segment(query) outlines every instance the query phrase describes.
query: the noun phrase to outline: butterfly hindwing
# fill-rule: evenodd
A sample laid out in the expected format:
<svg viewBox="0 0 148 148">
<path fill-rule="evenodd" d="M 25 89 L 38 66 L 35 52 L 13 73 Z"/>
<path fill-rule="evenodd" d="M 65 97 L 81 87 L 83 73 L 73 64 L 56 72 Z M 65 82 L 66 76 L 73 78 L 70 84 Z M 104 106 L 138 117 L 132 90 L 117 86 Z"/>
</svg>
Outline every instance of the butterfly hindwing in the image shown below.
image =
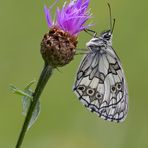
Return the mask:
<svg viewBox="0 0 148 148">
<path fill-rule="evenodd" d="M 97 51 L 97 50 L 94 52 L 90 51 L 83 59 L 78 70 L 74 87 L 74 91 L 80 100 L 82 104 L 86 106 L 90 111 L 94 112 L 99 116 L 107 120 L 112 121 L 119 122 L 124 120 L 126 116 L 128 107 L 127 104 L 128 97 L 127 93 L 127 89 L 125 79 L 124 73 L 119 59 L 113 49 L 108 47 L 109 48 L 105 51 L 107 52 Z"/>
</svg>

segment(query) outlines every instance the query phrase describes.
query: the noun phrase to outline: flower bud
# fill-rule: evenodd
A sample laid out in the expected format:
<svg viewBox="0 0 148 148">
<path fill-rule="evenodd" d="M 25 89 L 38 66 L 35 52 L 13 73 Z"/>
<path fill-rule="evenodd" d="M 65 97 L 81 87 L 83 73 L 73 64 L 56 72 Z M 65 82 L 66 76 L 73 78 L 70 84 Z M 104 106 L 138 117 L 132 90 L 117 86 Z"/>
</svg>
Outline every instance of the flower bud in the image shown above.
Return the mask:
<svg viewBox="0 0 148 148">
<path fill-rule="evenodd" d="M 73 58 L 75 54 L 76 50 L 75 51 L 77 44 L 77 37 L 75 36 L 70 35 L 69 33 L 65 32 L 62 30 L 55 27 L 51 29 L 50 30 L 50 31 L 44 35 L 44 36 L 41 43 L 41 53 L 43 58 L 45 62 L 55 68 L 57 67 L 61 67 L 69 63 Z"/>
</svg>

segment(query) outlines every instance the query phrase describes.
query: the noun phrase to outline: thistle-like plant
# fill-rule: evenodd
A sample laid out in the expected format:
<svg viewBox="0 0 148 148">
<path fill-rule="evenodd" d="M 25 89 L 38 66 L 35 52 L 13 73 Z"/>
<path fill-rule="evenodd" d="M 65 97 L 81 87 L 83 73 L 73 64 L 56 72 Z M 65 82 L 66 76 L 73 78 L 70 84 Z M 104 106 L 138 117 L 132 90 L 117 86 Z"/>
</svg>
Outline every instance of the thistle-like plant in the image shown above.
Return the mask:
<svg viewBox="0 0 148 148">
<path fill-rule="evenodd" d="M 56 16 L 55 20 L 52 19 L 51 12 L 53 5 L 55 5 L 58 0 L 56 0 L 56 1 L 50 8 L 44 7 L 44 10 L 46 18 L 47 23 L 49 28 L 49 32 L 48 32 L 44 35 L 42 40 L 41 43 L 41 54 L 44 60 L 44 67 L 42 71 L 36 87 L 34 91 L 31 90 L 30 87 L 34 82 L 34 81 L 30 82 L 25 88 L 23 91 L 22 91 L 18 89 L 13 85 L 11 85 L 12 90 L 16 93 L 23 96 L 22 100 L 23 108 L 23 113 L 26 117 L 16 145 L 16 148 L 20 148 L 24 138 L 26 132 L 31 126 L 34 123 L 38 116 L 40 111 L 40 106 L 39 99 L 42 92 L 48 80 L 52 74 L 53 70 L 59 67 L 61 67 L 67 64 L 72 61 L 76 52 L 76 49 L 78 41 L 78 37 L 79 33 L 85 29 L 92 25 L 85 25 L 86 21 L 91 17 L 90 12 L 88 8 L 90 0 L 72 0 L 68 3 L 65 2 L 62 8 L 57 8 L 56 12 Z"/>
</svg>

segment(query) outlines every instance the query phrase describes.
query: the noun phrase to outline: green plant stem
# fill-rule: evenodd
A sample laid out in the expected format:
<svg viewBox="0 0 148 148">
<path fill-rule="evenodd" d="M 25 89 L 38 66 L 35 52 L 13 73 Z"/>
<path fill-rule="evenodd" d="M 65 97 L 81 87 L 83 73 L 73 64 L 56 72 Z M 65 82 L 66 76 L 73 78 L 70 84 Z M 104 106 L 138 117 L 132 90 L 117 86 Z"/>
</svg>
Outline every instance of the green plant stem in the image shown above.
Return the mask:
<svg viewBox="0 0 148 148">
<path fill-rule="evenodd" d="M 53 68 L 50 66 L 46 64 L 45 65 L 43 69 L 38 82 L 34 93 L 33 96 L 33 101 L 31 103 L 27 114 L 23 125 L 18 140 L 15 148 L 20 148 L 24 138 L 26 132 L 28 128 L 28 126 L 30 122 L 34 109 L 36 105 L 43 90 L 48 80 L 52 74 Z"/>
</svg>

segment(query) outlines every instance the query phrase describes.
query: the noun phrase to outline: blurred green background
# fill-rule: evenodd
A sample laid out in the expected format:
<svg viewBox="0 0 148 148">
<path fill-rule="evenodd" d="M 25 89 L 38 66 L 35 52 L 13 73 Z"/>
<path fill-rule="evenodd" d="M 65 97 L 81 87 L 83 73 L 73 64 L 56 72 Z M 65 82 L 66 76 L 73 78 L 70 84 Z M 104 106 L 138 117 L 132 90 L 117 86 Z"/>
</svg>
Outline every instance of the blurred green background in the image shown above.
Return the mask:
<svg viewBox="0 0 148 148">
<path fill-rule="evenodd" d="M 116 19 L 116 23 L 113 40 L 113 45 L 122 61 L 128 84 L 129 92 L 129 109 L 128 116 L 125 122 L 119 124 L 107 122 L 91 113 L 81 105 L 77 98 L 72 91 L 72 87 L 77 69 L 82 57 L 82 56 L 75 56 L 75 59 L 68 65 L 60 69 L 61 73 L 56 70 L 55 69 L 54 74 L 48 83 L 41 97 L 41 113 L 36 123 L 26 135 L 22 148 L 108 148 L 148 148 L 148 95 L 147 91 L 148 87 L 147 83 L 148 81 L 148 67 L 146 63 L 148 64 L 148 36 L 147 38 L 148 30 L 148 0 L 142 0 L 138 1 L 132 0 L 123 0 L 125 1 L 110 0 L 113 15 Z M 21 114 L 21 98 L 18 96 L 11 93 L 9 89 L 9 84 L 13 83 L 20 88 L 24 88 L 26 84 L 35 78 L 38 79 L 43 65 L 43 61 L 40 54 L 40 43 L 43 36 L 48 30 L 43 10 L 44 4 L 49 5 L 55 2 L 51 0 L 37 1 L 31 1 L 9 0 L 9 1 L 0 1 L 0 119 L 0 148 L 14 148 L 23 122 L 24 118 Z M 90 6 L 95 17 L 91 20 L 97 24 L 92 28 L 98 32 L 109 28 L 109 17 L 107 4 L 105 0 L 91 0 Z M 83 31 L 79 38 L 79 48 L 84 48 L 86 43 L 91 37 Z M 60 0 L 58 5 L 62 6 L 64 0 Z M 53 11 L 54 13 L 55 8 L 54 6 Z"/>
</svg>

